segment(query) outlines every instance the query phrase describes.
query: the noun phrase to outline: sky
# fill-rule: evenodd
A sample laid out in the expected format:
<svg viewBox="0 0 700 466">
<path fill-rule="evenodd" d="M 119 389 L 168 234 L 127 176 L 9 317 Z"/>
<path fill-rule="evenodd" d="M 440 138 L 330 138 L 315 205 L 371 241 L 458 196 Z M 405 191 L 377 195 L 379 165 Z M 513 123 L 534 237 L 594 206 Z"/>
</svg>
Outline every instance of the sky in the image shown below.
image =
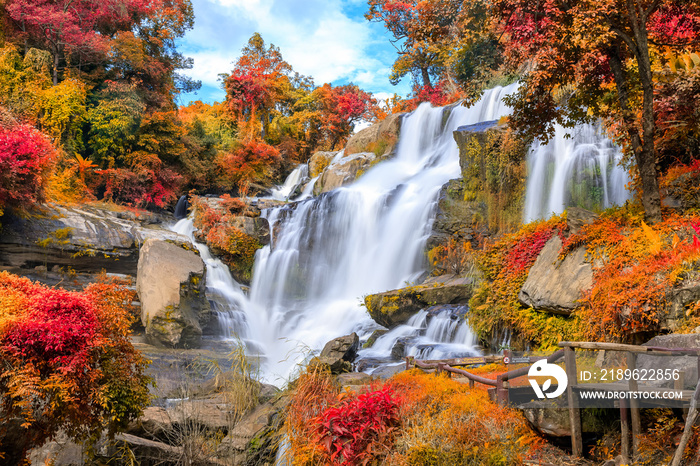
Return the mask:
<svg viewBox="0 0 700 466">
<path fill-rule="evenodd" d="M 241 51 L 254 32 L 259 32 L 267 44 L 273 44 L 279 48 L 284 59 L 299 73 L 313 77 L 316 86 L 329 82 L 334 85 L 343 85 L 351 82 L 374 94 L 376 98 L 384 99 L 396 93 L 406 95 L 410 89 L 409 79 L 405 79 L 398 86 L 392 86 L 389 81 L 390 69 L 397 55 L 382 24 L 368 22 L 363 16 L 367 9 L 366 0 L 192 0 L 195 17 L 195 25 L 178 44 L 183 55 L 194 58 L 194 68 L 181 72 L 202 82 L 202 88 L 195 93 L 183 94 L 178 98 L 180 105 L 199 100 L 209 103 L 224 100 L 225 94 L 219 80 L 219 73 L 230 73 Z"/>
</svg>

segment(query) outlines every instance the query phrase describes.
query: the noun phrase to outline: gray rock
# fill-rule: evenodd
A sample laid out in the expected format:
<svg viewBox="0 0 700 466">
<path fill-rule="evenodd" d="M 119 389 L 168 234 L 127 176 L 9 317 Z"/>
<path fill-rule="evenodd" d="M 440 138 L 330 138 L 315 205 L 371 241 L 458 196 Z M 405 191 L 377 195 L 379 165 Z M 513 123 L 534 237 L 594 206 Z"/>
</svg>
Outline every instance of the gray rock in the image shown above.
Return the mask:
<svg viewBox="0 0 700 466">
<path fill-rule="evenodd" d="M 700 301 L 700 281 L 689 281 L 676 288 L 669 290 L 666 294 L 666 306 L 664 319 L 661 323 L 661 328 L 673 331 L 678 330 L 686 319 L 685 313 L 688 305 L 695 302 Z"/>
<path fill-rule="evenodd" d="M 519 300 L 526 306 L 530 306 L 536 309 L 564 315 L 570 314 L 576 306 L 576 302 L 581 296 L 581 292 L 591 288 L 593 281 L 592 265 L 586 261 L 586 248 L 580 247 L 570 253 L 562 260 L 558 259 L 562 244 L 561 240 L 558 235 L 554 235 L 545 245 L 531 268 L 518 296 Z"/>
<path fill-rule="evenodd" d="M 697 385 L 698 379 L 698 357 L 694 356 L 655 356 L 640 354 L 637 358 L 637 368 L 651 370 L 665 369 L 676 370 L 684 373 L 684 388 L 692 390 Z M 676 334 L 660 335 L 643 344 L 643 346 L 651 346 L 667 348 L 693 348 L 700 349 L 700 334 Z M 661 381 L 647 381 L 643 383 L 646 385 L 665 387 L 673 387 L 675 381 L 671 380 L 665 380 Z"/>
<path fill-rule="evenodd" d="M 402 360 L 405 356 L 406 343 L 405 339 L 400 338 L 396 341 L 391 350 L 391 358 L 395 360 Z"/>
<path fill-rule="evenodd" d="M 373 377 L 367 374 L 360 372 L 353 372 L 340 374 L 336 377 L 336 379 L 339 385 L 343 387 L 352 386 L 360 386 L 368 384 L 373 381 Z"/>
<path fill-rule="evenodd" d="M 321 363 L 328 364 L 331 369 L 331 373 L 336 374 L 347 372 L 352 369 L 352 363 L 356 357 L 359 346 L 359 336 L 355 333 L 337 338 L 328 342 L 324 347 L 318 359 Z"/>
<path fill-rule="evenodd" d="M 359 152 L 378 151 L 377 155 L 383 158 L 392 156 L 398 141 L 402 118 L 404 114 L 392 114 L 380 122 L 374 124 L 352 135 L 347 142 L 345 150 L 345 154 L 354 154 Z"/>
<path fill-rule="evenodd" d="M 472 294 L 473 286 L 471 279 L 455 277 L 451 275 L 437 277 L 429 283 L 371 295 L 365 296 L 365 304 L 371 317 L 379 324 L 388 328 L 393 328 L 406 322 L 417 312 L 427 307 L 442 304 L 467 304 Z"/>
<path fill-rule="evenodd" d="M 339 161 L 332 163 L 325 168 L 315 185 L 313 191 L 314 195 L 318 195 L 322 193 L 328 192 L 340 187 L 351 183 L 363 172 L 369 167 L 376 157 L 373 153 L 365 152 L 343 156 Z"/>
<path fill-rule="evenodd" d="M 593 223 L 599 216 L 595 213 L 579 207 L 568 207 L 566 210 L 567 227 L 571 235 L 572 234 L 576 234 L 580 232 L 581 228 L 585 225 Z"/>
<path fill-rule="evenodd" d="M 372 347 L 378 338 L 382 336 L 388 332 L 388 330 L 384 329 L 376 329 L 370 336 L 363 346 L 363 348 L 368 348 Z"/>
<path fill-rule="evenodd" d="M 86 456 L 83 451 L 83 447 L 69 439 L 65 433 L 59 432 L 56 438 L 39 447 L 33 448 L 29 453 L 29 459 L 31 466 L 44 466 L 48 464 L 55 466 L 81 466 L 85 464 L 86 460 Z"/>
<path fill-rule="evenodd" d="M 190 348 L 199 346 L 203 327 L 209 319 L 209 303 L 205 294 L 205 266 L 198 254 L 188 243 L 178 243 L 151 239 L 145 242 L 140 251 L 137 278 L 137 292 L 141 302 L 141 319 L 148 337 L 153 341 L 168 347 Z"/>
<path fill-rule="evenodd" d="M 535 430 L 547 435 L 555 437 L 566 437 L 571 435 L 569 413 L 567 409 L 557 406 L 554 402 L 547 400 L 542 401 L 534 401 L 517 406 L 522 411 L 527 420 Z"/>
<path fill-rule="evenodd" d="M 129 211 L 121 212 L 89 205 L 71 207 L 49 204 L 28 218 L 4 217 L 0 237 L 0 266 L 31 269 L 40 264 L 51 270 L 54 266 L 69 267 L 79 272 L 97 273 L 104 269 L 107 273 L 136 274 L 140 245 L 152 238 L 163 240 L 186 241 L 186 238 L 160 227 L 160 217 L 154 214 L 145 214 L 140 217 Z"/>
</svg>

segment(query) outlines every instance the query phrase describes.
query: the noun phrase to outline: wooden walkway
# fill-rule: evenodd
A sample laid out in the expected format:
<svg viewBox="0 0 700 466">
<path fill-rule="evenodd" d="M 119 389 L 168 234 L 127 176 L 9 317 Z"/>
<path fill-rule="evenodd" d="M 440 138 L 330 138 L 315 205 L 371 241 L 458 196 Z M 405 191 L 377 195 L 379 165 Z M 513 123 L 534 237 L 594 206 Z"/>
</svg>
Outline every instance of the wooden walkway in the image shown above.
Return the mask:
<svg viewBox="0 0 700 466">
<path fill-rule="evenodd" d="M 674 381 L 674 388 L 663 388 L 639 384 L 633 377 L 624 382 L 598 383 L 586 383 L 578 380 L 578 375 L 575 350 L 624 352 L 627 369 L 634 371 L 637 367 L 637 357 L 641 354 L 657 356 L 700 356 L 700 348 L 668 348 L 593 342 L 562 342 L 558 344 L 562 349 L 547 357 L 518 358 L 514 363 L 528 365 L 499 375 L 494 380 L 474 374 L 454 366 L 478 365 L 502 361 L 504 357 L 455 358 L 446 360 L 436 360 L 422 361 L 410 357 L 406 357 L 406 370 L 412 366 L 440 373 L 444 372 L 458 374 L 468 378 L 470 387 L 480 383 L 495 388 L 495 401 L 502 405 L 508 403 L 511 380 L 528 375 L 531 365 L 544 358 L 549 363 L 558 363 L 563 357 L 565 370 L 568 380 L 566 393 L 571 432 L 572 454 L 579 457 L 583 455 L 581 415 L 580 408 L 580 390 L 595 392 L 655 392 L 664 391 L 673 392 L 682 391 L 682 399 L 664 400 L 670 406 L 690 403 L 691 412 L 688 418 L 690 426 L 686 425 L 688 431 L 698 414 L 695 408 L 700 400 L 700 383 L 695 391 L 684 390 L 684 374 Z M 617 401 L 621 418 L 621 447 L 623 460 L 627 462 L 636 458 L 639 446 L 638 441 L 641 433 L 640 408 L 639 400 L 622 398 Z M 700 376 L 700 357 L 698 357 L 698 373 Z M 681 453 L 684 446 L 681 441 Z"/>
</svg>

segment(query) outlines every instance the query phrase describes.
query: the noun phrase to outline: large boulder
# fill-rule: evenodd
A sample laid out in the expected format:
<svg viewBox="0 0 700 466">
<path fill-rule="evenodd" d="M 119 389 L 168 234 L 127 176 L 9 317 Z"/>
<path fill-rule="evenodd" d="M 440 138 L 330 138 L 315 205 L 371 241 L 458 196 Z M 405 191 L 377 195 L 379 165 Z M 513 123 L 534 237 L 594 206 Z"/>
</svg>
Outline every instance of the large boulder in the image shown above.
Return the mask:
<svg viewBox="0 0 700 466">
<path fill-rule="evenodd" d="M 351 183 L 360 175 L 369 168 L 372 163 L 376 158 L 375 154 L 368 152 L 363 152 L 350 155 L 346 155 L 335 162 L 330 164 L 322 173 L 314 186 L 313 194 L 318 195 Z"/>
<path fill-rule="evenodd" d="M 640 354 L 637 358 L 637 368 L 649 371 L 655 371 L 660 369 L 664 371 L 668 370 L 681 372 L 683 373 L 684 389 L 693 390 L 697 384 L 698 378 L 698 356 L 655 356 Z M 679 348 L 700 349 L 700 333 L 694 333 L 690 334 L 678 334 L 658 335 L 641 346 L 647 346 L 669 348 Z M 648 385 L 666 387 L 673 387 L 674 380 L 662 379 L 664 380 L 645 381 L 644 384 Z"/>
<path fill-rule="evenodd" d="M 0 266 L 21 269 L 32 269 L 39 265 L 51 269 L 55 267 L 68 267 L 78 272 L 97 273 L 104 269 L 109 273 L 136 274 L 140 246 L 148 239 L 173 240 L 186 240 L 181 236 L 160 226 L 164 220 L 161 216 L 150 213 L 136 214 L 130 211 L 112 210 L 91 205 L 72 207 L 50 204 L 26 218 L 4 216 L 0 237 Z"/>
<path fill-rule="evenodd" d="M 593 281 L 592 265 L 586 260 L 586 251 L 584 247 L 580 247 L 568 254 L 563 260 L 559 260 L 559 254 L 563 243 L 557 234 L 546 243 L 529 272 L 528 276 L 519 293 L 518 298 L 524 305 L 557 314 L 568 315 L 575 309 L 577 300 L 581 298 L 581 292 L 591 288 Z"/>
<path fill-rule="evenodd" d="M 380 122 L 374 124 L 352 135 L 347 142 L 345 150 L 345 154 L 354 154 L 360 152 L 373 152 L 379 157 L 383 158 L 390 157 L 393 153 L 397 145 L 402 119 L 404 114 L 391 114 Z"/>
<path fill-rule="evenodd" d="M 428 307 L 441 304 L 467 304 L 473 292 L 473 282 L 469 279 L 450 276 L 434 278 L 430 284 L 419 285 L 366 296 L 364 301 L 370 315 L 376 322 L 388 328 L 392 328 L 405 323 L 417 312 Z"/>
<path fill-rule="evenodd" d="M 209 319 L 209 303 L 205 294 L 205 266 L 197 251 L 187 243 L 151 239 L 146 241 L 141 248 L 138 265 L 137 282 L 137 291 L 142 305 L 141 312 L 141 320 L 151 341 L 168 347 L 190 348 L 199 346 L 203 327 Z"/>
<path fill-rule="evenodd" d="M 337 154 L 337 152 L 322 151 L 318 151 L 312 155 L 308 162 L 309 177 L 314 178 L 320 175 L 330 164 L 333 159 Z"/>
<path fill-rule="evenodd" d="M 338 374 L 352 371 L 352 363 L 356 358 L 359 347 L 359 336 L 355 333 L 337 338 L 328 342 L 324 347 L 318 359 L 321 363 L 330 365 L 331 373 Z"/>
<path fill-rule="evenodd" d="M 678 330 L 687 320 L 686 312 L 689 306 L 693 303 L 700 302 L 700 280 L 686 280 L 685 282 L 671 289 L 666 292 L 666 309 L 660 324 L 662 329 L 674 332 Z"/>
</svg>

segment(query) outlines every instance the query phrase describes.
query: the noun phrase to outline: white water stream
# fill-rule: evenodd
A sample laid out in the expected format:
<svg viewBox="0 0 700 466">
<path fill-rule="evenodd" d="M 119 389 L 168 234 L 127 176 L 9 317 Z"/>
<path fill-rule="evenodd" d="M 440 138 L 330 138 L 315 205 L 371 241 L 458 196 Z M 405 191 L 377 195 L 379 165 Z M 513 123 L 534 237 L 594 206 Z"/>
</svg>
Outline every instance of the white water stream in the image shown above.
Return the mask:
<svg viewBox="0 0 700 466">
<path fill-rule="evenodd" d="M 260 357 L 262 374 L 266 382 L 278 384 L 288 378 L 298 363 L 333 338 L 355 332 L 364 338 L 377 327 L 362 305 L 364 295 L 402 287 L 418 278 L 424 271 L 424 245 L 431 231 L 438 191 L 446 182 L 460 176 L 458 151 L 452 132 L 460 126 L 496 120 L 510 112 L 500 101 L 504 95 L 514 92 L 517 85 L 487 91 L 479 102 L 470 108 L 456 106 L 449 110 L 422 105 L 403 120 L 396 156 L 371 168 L 356 182 L 317 197 L 263 211 L 271 226 L 271 243 L 257 252 L 249 298 L 245 296 L 224 265 L 212 257 L 206 247 L 197 245 L 207 264 L 207 288 L 214 301 L 223 337 L 240 337 L 246 343 L 248 354 Z M 422 311 L 407 323 L 380 337 L 371 349 L 361 351 L 362 358 L 388 358 L 398 339 L 405 342 L 404 354 L 427 358 L 474 354 L 475 339 L 468 326 L 449 312 L 439 312 L 427 320 L 428 312 Z M 307 176 L 301 165 L 272 196 L 285 200 Z M 616 151 L 599 137 L 585 132 L 587 146 L 609 151 L 608 160 L 600 163 L 600 170 L 615 172 L 609 165 Z M 606 203 L 620 200 L 610 189 L 620 181 L 604 176 Z M 185 218 L 174 229 L 192 238 L 192 222 Z M 568 201 L 563 200 L 529 215 L 539 216 L 558 209 Z M 550 151 L 535 147 L 531 155 L 534 167 L 539 167 L 538 154 Z M 565 179 L 579 162 L 571 162 L 561 170 Z M 306 185 L 302 199 L 311 194 L 313 180 Z M 528 187 L 528 204 L 541 205 L 543 201 L 533 201 Z M 551 144 L 557 152 L 558 137 Z M 576 149 L 586 154 L 593 149 Z M 567 184 L 557 180 L 553 185 Z"/>
</svg>

